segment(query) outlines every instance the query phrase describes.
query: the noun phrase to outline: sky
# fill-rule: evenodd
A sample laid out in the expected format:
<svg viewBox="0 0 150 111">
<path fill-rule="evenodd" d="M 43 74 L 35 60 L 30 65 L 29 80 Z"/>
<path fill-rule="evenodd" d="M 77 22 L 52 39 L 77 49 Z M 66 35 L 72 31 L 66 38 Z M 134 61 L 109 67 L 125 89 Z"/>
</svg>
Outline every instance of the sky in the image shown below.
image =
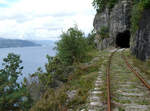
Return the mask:
<svg viewBox="0 0 150 111">
<path fill-rule="evenodd" d="M 0 37 L 12 39 L 36 40 L 56 40 L 60 38 L 61 33 L 66 31 L 67 29 L 76 25 L 78 25 L 78 28 L 82 30 L 85 34 L 88 34 L 93 28 L 93 20 L 96 12 L 92 6 L 92 0 L 0 0 Z"/>
</svg>

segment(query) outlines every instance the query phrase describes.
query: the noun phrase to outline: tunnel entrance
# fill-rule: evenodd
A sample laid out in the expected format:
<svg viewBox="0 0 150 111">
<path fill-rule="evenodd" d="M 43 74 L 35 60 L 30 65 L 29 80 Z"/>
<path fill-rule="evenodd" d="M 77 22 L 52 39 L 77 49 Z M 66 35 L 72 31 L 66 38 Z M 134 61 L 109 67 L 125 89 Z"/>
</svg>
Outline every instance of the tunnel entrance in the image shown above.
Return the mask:
<svg viewBox="0 0 150 111">
<path fill-rule="evenodd" d="M 116 38 L 116 46 L 122 48 L 129 48 L 130 46 L 130 31 L 126 30 L 128 31 L 121 32 L 123 33 L 118 33 L 117 37 Z"/>
</svg>

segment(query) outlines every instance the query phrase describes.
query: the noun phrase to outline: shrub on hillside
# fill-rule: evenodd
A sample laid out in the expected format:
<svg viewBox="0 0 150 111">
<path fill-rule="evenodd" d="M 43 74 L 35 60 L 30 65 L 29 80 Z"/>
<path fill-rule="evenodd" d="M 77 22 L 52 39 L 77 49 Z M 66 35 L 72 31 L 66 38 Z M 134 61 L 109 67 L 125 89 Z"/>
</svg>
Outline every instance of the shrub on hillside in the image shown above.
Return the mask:
<svg viewBox="0 0 150 111">
<path fill-rule="evenodd" d="M 71 65 L 75 62 L 81 62 L 84 57 L 85 57 L 87 49 L 87 44 L 86 40 L 84 36 L 84 33 L 80 31 L 77 27 L 73 27 L 75 28 L 69 28 L 67 32 L 64 32 L 61 36 L 61 40 L 57 42 L 57 44 L 56 49 L 58 53 L 57 54 L 63 64 L 70 65 Z"/>
<path fill-rule="evenodd" d="M 94 50 L 89 56 L 87 51 L 93 49 L 95 33 L 94 32 L 90 34 L 87 38 L 85 37 L 83 32 L 82 32 L 76 27 L 72 28 L 69 28 L 67 32 L 62 33 L 61 38 L 56 44 L 57 44 L 56 48 L 57 52 L 56 56 L 54 57 L 47 56 L 48 62 L 45 66 L 45 72 L 39 70 L 32 75 L 34 81 L 30 84 L 31 88 L 29 88 L 33 91 L 30 91 L 34 97 L 36 102 L 35 106 L 31 107 L 33 111 L 42 110 L 47 111 L 52 110 L 59 111 L 66 108 L 67 103 L 66 105 L 67 98 L 66 93 L 63 93 L 68 89 L 61 90 L 63 86 L 63 85 L 68 84 L 68 82 L 76 79 L 78 78 L 74 78 L 80 76 L 80 71 L 77 70 L 79 65 L 79 62 L 88 62 L 93 56 L 91 55 L 95 54 Z M 73 78 L 70 77 L 75 77 Z M 61 91 L 58 90 L 60 89 Z"/>
</svg>

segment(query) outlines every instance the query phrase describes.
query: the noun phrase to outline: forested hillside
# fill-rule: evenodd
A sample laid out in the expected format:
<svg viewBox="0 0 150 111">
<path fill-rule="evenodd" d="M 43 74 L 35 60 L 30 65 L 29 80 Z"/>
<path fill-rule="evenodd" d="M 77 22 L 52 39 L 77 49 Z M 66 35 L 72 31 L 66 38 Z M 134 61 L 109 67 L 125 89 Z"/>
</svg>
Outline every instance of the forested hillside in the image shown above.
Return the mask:
<svg viewBox="0 0 150 111">
<path fill-rule="evenodd" d="M 30 41 L 25 40 L 13 39 L 14 40 L 10 39 L 6 39 L 0 38 L 0 48 L 4 48 L 15 47 L 23 47 L 36 46 L 41 46 L 38 44 L 34 43 Z"/>
</svg>

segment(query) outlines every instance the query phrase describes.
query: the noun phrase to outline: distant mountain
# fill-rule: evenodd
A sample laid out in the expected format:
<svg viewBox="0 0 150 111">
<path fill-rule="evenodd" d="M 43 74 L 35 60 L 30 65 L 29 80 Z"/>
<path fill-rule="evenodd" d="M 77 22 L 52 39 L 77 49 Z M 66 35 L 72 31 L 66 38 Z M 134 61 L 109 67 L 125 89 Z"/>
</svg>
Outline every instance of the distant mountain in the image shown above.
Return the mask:
<svg viewBox="0 0 150 111">
<path fill-rule="evenodd" d="M 0 48 L 4 48 L 17 47 L 29 47 L 33 46 L 31 47 L 36 46 L 42 46 L 39 44 L 35 43 L 31 41 L 26 40 L 12 39 L 8 39 L 0 38 Z"/>
<path fill-rule="evenodd" d="M 57 41 L 47 40 L 33 40 L 31 41 L 37 44 L 39 44 L 43 46 L 50 46 L 54 47 L 55 46 L 55 42 Z"/>
</svg>

